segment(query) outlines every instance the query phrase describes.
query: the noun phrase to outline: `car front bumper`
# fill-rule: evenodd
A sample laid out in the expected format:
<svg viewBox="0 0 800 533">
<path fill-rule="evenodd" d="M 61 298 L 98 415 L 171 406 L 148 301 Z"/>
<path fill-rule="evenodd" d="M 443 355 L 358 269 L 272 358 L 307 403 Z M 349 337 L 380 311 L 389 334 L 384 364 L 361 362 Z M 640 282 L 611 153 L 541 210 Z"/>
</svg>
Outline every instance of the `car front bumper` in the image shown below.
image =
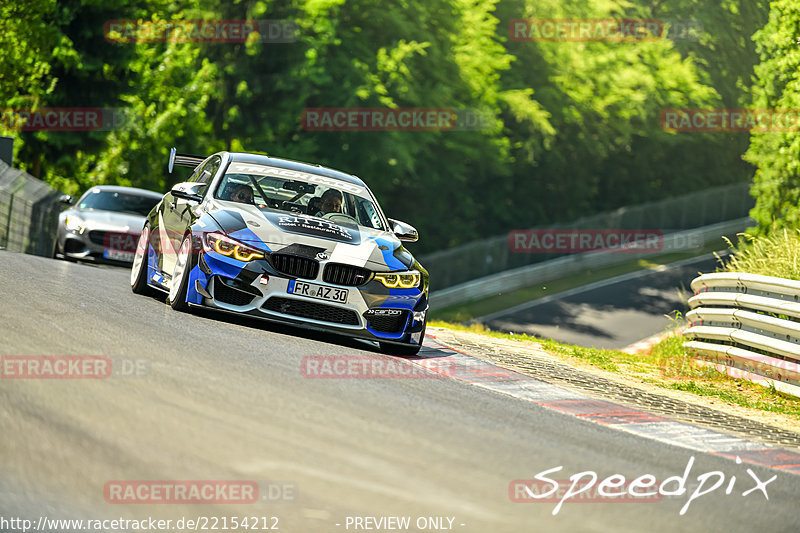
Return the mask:
<svg viewBox="0 0 800 533">
<path fill-rule="evenodd" d="M 130 265 L 133 260 L 133 254 L 140 233 L 124 232 L 117 230 L 100 230 L 96 229 L 81 231 L 71 231 L 64 228 L 58 238 L 59 248 L 63 251 L 63 255 L 68 258 L 77 260 L 111 264 Z"/>
<path fill-rule="evenodd" d="M 335 332 L 367 340 L 398 344 L 419 344 L 424 333 L 428 304 L 425 292 L 419 288 L 405 289 L 389 289 L 374 279 L 361 286 L 349 287 L 327 283 L 321 279 L 324 263 L 315 279 L 296 280 L 276 271 L 265 258 L 244 263 L 214 252 L 198 252 L 196 264 L 190 273 L 187 301 L 191 305 L 207 307 L 319 330 Z M 347 291 L 346 303 L 336 302 L 295 294 L 291 290 L 298 281 Z"/>
</svg>

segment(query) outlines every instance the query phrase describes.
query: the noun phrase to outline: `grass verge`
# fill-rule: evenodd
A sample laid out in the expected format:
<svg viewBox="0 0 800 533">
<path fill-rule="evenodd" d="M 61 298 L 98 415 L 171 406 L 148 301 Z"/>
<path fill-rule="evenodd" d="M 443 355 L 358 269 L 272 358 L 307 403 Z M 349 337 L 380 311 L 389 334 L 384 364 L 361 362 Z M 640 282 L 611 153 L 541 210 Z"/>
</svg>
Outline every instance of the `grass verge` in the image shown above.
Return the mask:
<svg viewBox="0 0 800 533">
<path fill-rule="evenodd" d="M 739 234 L 738 246 L 734 248 L 733 243 L 727 241 L 733 253 L 732 258 L 725 264 L 725 270 L 729 272 L 736 272 L 758 274 L 796 280 L 800 280 L 800 229 L 785 229 L 774 231 L 769 235 L 755 237 L 748 234 Z"/>
<path fill-rule="evenodd" d="M 550 353 L 556 355 L 574 366 L 588 366 L 618 374 L 623 377 L 665 389 L 688 392 L 705 398 L 712 406 L 716 400 L 727 404 L 785 415 L 800 421 L 800 399 L 784 395 L 771 388 L 743 380 L 734 379 L 710 366 L 699 365 L 694 358 L 686 353 L 683 347 L 684 336 L 674 335 L 655 345 L 648 353 L 628 354 L 620 351 L 576 346 L 534 337 L 524 334 L 509 334 L 491 330 L 480 324 L 467 325 L 434 320 L 428 323 L 433 327 L 442 327 L 500 338 L 534 342 Z"/>
</svg>

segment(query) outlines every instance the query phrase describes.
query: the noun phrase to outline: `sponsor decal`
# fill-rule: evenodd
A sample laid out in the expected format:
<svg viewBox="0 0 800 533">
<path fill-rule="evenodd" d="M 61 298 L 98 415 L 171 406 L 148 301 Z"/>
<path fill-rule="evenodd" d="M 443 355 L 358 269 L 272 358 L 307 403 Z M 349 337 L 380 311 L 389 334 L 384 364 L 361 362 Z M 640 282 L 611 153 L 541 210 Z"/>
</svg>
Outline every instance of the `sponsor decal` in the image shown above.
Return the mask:
<svg viewBox="0 0 800 533">
<path fill-rule="evenodd" d="M 367 316 L 397 316 L 403 313 L 405 310 L 397 309 L 385 309 L 379 308 L 381 309 L 370 309 L 364 313 Z"/>
<path fill-rule="evenodd" d="M 282 230 L 288 232 L 319 237 L 352 244 L 360 244 L 360 233 L 356 228 L 350 229 L 320 218 L 310 216 L 273 213 L 264 213 L 269 221 Z"/>
</svg>

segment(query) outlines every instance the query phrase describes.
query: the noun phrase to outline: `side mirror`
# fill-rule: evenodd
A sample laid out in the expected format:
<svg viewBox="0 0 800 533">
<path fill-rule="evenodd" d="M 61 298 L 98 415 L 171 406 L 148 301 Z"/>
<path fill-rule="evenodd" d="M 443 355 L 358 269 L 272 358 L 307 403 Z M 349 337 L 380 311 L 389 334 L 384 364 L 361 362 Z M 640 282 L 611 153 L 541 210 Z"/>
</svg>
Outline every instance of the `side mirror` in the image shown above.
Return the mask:
<svg viewBox="0 0 800 533">
<path fill-rule="evenodd" d="M 401 241 L 414 242 L 418 241 L 419 236 L 417 230 L 412 226 L 406 223 L 393 219 L 389 219 L 389 221 L 392 226 L 392 231 Z"/>
<path fill-rule="evenodd" d="M 74 200 L 73 196 L 69 195 L 64 195 L 60 196 L 58 201 L 63 204 L 68 205 L 72 205 L 74 201 Z"/>
<path fill-rule="evenodd" d="M 170 192 L 174 198 L 176 198 L 198 203 L 202 202 L 203 196 L 200 191 L 203 188 L 207 186 L 207 184 L 194 182 L 182 182 L 173 186 Z"/>
<path fill-rule="evenodd" d="M 168 164 L 168 170 L 170 174 L 172 173 L 174 168 L 177 152 L 175 146 L 170 149 Z"/>
</svg>

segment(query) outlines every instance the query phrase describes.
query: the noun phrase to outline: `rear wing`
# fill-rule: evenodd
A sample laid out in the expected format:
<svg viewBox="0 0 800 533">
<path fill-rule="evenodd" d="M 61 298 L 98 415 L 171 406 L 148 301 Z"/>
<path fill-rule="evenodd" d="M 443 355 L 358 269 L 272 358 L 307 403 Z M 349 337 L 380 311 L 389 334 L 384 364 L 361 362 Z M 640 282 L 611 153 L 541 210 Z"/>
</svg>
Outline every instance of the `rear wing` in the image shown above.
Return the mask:
<svg viewBox="0 0 800 533">
<path fill-rule="evenodd" d="M 175 165 L 194 168 L 207 158 L 203 156 L 199 156 L 187 154 L 181 154 L 177 153 L 176 148 L 172 147 L 170 151 L 168 167 L 169 172 L 171 174 Z"/>
</svg>

